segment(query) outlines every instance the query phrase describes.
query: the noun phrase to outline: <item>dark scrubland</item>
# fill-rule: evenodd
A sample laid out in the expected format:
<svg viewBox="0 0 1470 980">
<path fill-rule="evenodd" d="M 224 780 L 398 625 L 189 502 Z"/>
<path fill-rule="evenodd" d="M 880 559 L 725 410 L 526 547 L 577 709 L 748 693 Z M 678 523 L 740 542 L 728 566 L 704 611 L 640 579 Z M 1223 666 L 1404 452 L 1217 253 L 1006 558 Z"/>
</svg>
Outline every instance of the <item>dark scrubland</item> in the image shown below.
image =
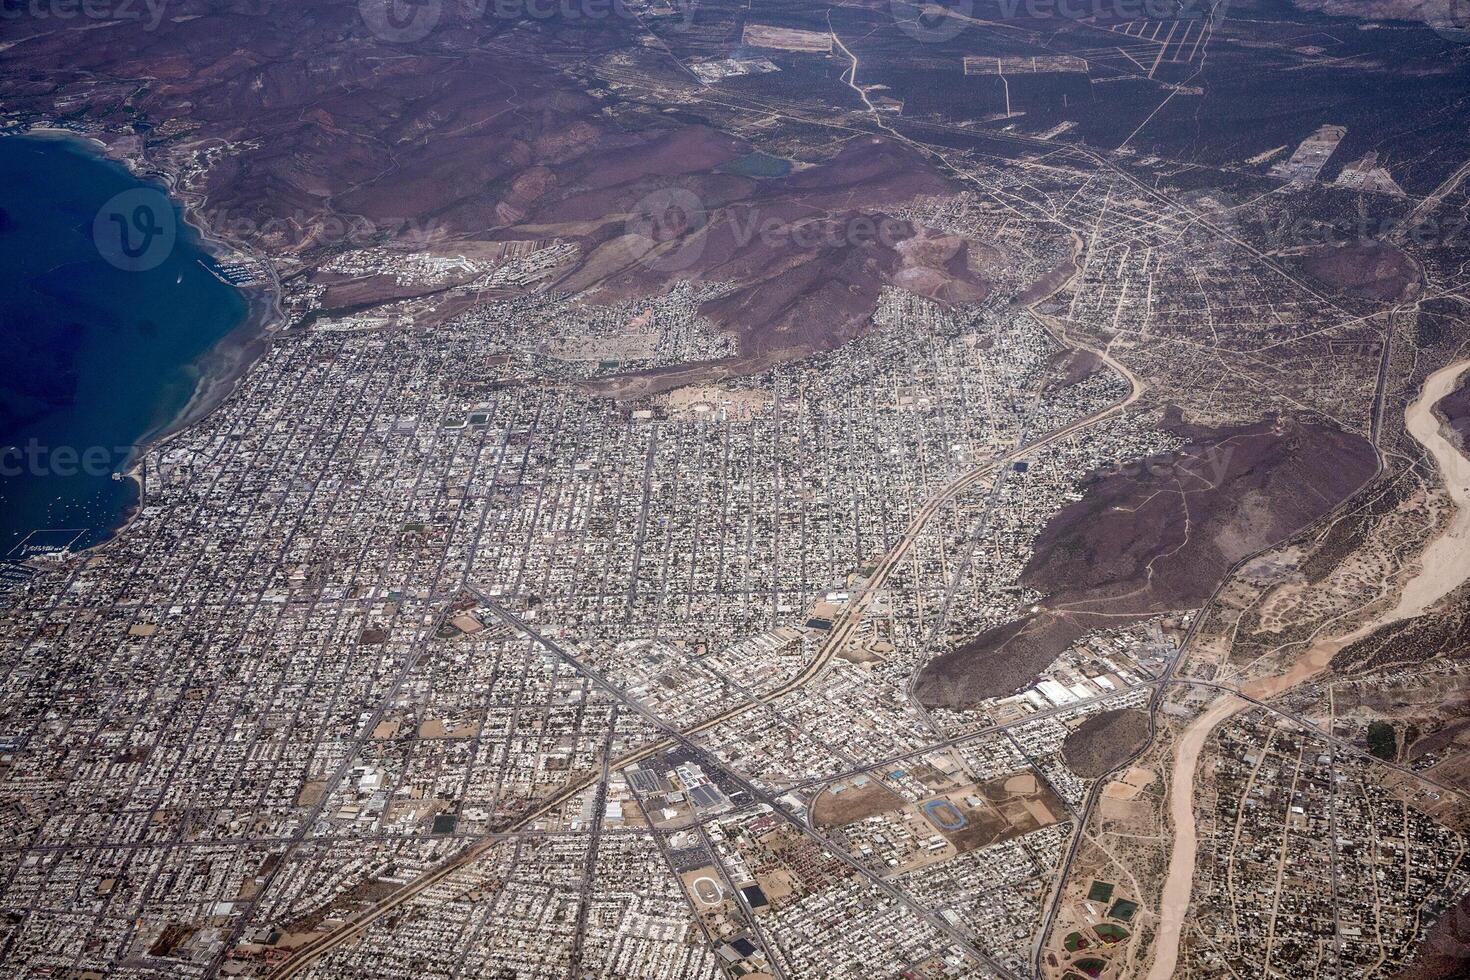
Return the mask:
<svg viewBox="0 0 1470 980">
<path fill-rule="evenodd" d="M 1470 449 L 1470 372 L 1466 372 L 1461 378 L 1456 388 L 1435 406 L 1436 413 L 1453 434 L 1454 438 L 1462 450 Z"/>
<path fill-rule="evenodd" d="M 1301 573 L 1308 583 L 1317 584 L 1326 579 L 1348 556 L 1365 542 L 1369 534 L 1387 517 L 1406 501 L 1414 487 L 1409 480 L 1397 478 L 1385 481 L 1376 487 L 1350 512 L 1331 522 L 1314 544 L 1312 552 L 1302 564 Z"/>
<path fill-rule="evenodd" d="M 1046 595 L 1039 609 L 964 641 L 923 667 L 915 689 L 924 704 L 960 708 L 1022 688 L 1072 643 L 1090 631 L 1203 604 L 1236 561 L 1283 540 L 1314 523 L 1360 489 L 1376 470 L 1376 454 L 1367 439 L 1324 425 L 1287 421 L 1211 430 L 1174 421 L 1166 426 L 1188 442 L 1176 453 L 1095 473 L 1084 481 L 1084 497 L 1054 515 L 1039 534 L 1020 582 Z"/>
<path fill-rule="evenodd" d="M 1055 388 L 1062 389 L 1074 386 L 1086 380 L 1099 371 L 1106 369 L 1100 358 L 1090 351 L 1082 349 L 1067 349 L 1054 354 L 1050 361 L 1053 371 L 1053 377 L 1050 382 Z"/>
<path fill-rule="evenodd" d="M 738 354 L 700 367 L 697 377 L 721 377 L 763 369 L 777 362 L 833 348 L 855 337 L 868 325 L 883 285 L 894 285 L 942 303 L 976 303 L 988 296 L 990 285 L 973 271 L 968 241 L 887 216 L 881 208 L 944 191 L 947 185 L 911 151 L 875 137 L 850 141 L 832 158 L 778 180 L 760 180 L 717 174 L 640 187 L 653 199 L 607 201 L 612 211 L 677 202 L 686 213 L 637 215 L 631 227 L 656 229 L 656 237 L 628 236 L 629 221 L 621 217 L 587 236 L 590 252 L 587 261 L 563 280 L 560 287 L 606 298 L 652 293 L 671 277 L 735 284 L 730 290 L 703 304 L 700 312 L 739 338 Z M 601 385 L 606 392 L 643 394 L 692 381 L 690 369 L 679 366 Z M 845 202 L 861 200 L 864 209 L 845 208 Z"/>
<path fill-rule="evenodd" d="M 1457 903 L 1451 906 L 1432 926 L 1407 967 L 1396 974 L 1394 980 L 1463 980 L 1470 975 L 1470 896 L 1465 896 Z"/>
<path fill-rule="evenodd" d="M 1326 245 L 1313 248 L 1302 257 L 1301 262 L 1304 271 L 1311 277 L 1333 289 L 1364 299 L 1391 302 L 1407 297 L 1419 283 L 1419 271 L 1409 256 L 1391 244 L 1383 241 L 1365 241 L 1342 245 Z"/>
<path fill-rule="evenodd" d="M 667 113 L 624 99 L 589 69 L 605 58 L 639 58 L 647 33 L 632 17 L 515 19 L 446 2 L 426 36 L 399 43 L 374 36 L 356 3 L 178 1 L 155 27 L 126 20 L 86 35 L 16 22 L 32 35 L 7 52 L 6 107 L 43 120 L 84 89 L 71 121 L 107 136 L 116 153 L 168 174 L 193 173 L 184 191 L 206 225 L 261 253 L 300 259 L 308 268 L 347 248 L 398 243 L 417 248 L 476 242 L 562 239 L 580 246 L 580 259 L 548 286 L 596 302 L 657 293 L 684 278 L 729 286 L 700 312 L 737 338 L 737 354 L 692 372 L 686 366 L 632 380 L 627 389 L 635 395 L 697 379 L 746 373 L 843 344 L 867 327 L 882 286 L 891 284 L 944 303 L 978 303 L 992 288 L 965 240 L 890 218 L 884 211 L 955 187 L 914 150 L 897 142 L 856 132 L 813 131 L 820 141 L 790 148 L 805 164 L 774 180 L 740 176 L 720 168 L 759 149 L 742 134 L 717 128 L 693 113 Z M 388 278 L 330 282 L 329 302 L 354 311 L 404 295 Z M 664 60 L 662 67 L 690 97 L 698 90 Z"/>
<path fill-rule="evenodd" d="M 1144 745 L 1149 735 L 1149 714 L 1136 709 L 1115 709 L 1099 712 L 1088 717 L 1065 737 L 1061 751 L 1066 765 L 1083 778 L 1097 778 L 1110 772 L 1134 756 Z"/>
<path fill-rule="evenodd" d="M 1463 604 L 1467 596 L 1462 594 L 1449 612 L 1418 617 L 1383 626 L 1339 651 L 1331 660 L 1331 668 L 1341 673 L 1367 671 L 1394 665 L 1409 665 L 1422 663 L 1441 657 L 1454 660 L 1470 657 L 1470 613 Z"/>
</svg>

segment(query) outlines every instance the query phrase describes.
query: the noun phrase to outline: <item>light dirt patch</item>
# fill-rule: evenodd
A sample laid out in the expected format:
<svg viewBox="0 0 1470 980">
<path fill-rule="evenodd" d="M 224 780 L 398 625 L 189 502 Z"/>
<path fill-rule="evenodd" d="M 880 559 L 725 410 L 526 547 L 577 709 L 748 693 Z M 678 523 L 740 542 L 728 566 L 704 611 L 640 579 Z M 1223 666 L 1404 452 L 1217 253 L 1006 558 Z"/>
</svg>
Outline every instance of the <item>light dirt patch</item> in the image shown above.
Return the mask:
<svg viewBox="0 0 1470 980">
<path fill-rule="evenodd" d="M 1044 802 L 1038 799 L 1026 799 L 1023 804 L 1032 818 L 1042 827 L 1048 826 L 1056 822 L 1056 817 Z"/>
<path fill-rule="evenodd" d="M 1004 786 L 1005 792 L 1016 795 L 1029 795 L 1037 792 L 1037 782 L 1034 774 L 1026 772 L 1014 775 L 1006 779 Z"/>
<path fill-rule="evenodd" d="M 297 804 L 303 806 L 313 806 L 320 802 L 327 785 L 325 781 L 318 780 L 305 783 L 298 796 Z"/>
<path fill-rule="evenodd" d="M 1144 789 L 1153 783 L 1157 777 L 1153 771 L 1139 767 L 1132 767 L 1120 778 L 1111 782 L 1105 787 L 1103 794 L 1105 798 L 1125 801 L 1134 799 Z"/>
<path fill-rule="evenodd" d="M 1122 778 L 1125 782 L 1143 789 L 1151 785 L 1158 778 L 1157 773 L 1150 769 L 1141 767 L 1130 767 Z"/>
<path fill-rule="evenodd" d="M 1108 830 L 1113 833 L 1148 834 L 1154 831 L 1152 820 L 1152 809 L 1146 802 L 1133 799 L 1122 799 L 1105 796 L 1099 802 L 1099 814 L 1103 821 L 1109 825 Z"/>
<path fill-rule="evenodd" d="M 830 34 L 797 29 L 755 24 L 747 24 L 744 29 L 743 36 L 744 43 L 753 46 L 808 53 L 830 53 L 832 49 L 832 38 Z"/>
<path fill-rule="evenodd" d="M 868 646 L 852 644 L 846 646 L 835 652 L 834 657 L 854 664 L 877 663 L 885 662 L 887 658 Z"/>
<path fill-rule="evenodd" d="M 792 874 L 783 868 L 756 875 L 762 891 L 770 901 L 774 903 L 789 897 L 795 893 L 796 887 Z"/>
<path fill-rule="evenodd" d="M 287 932 L 275 943 L 275 947 L 281 949 L 294 949 L 320 937 L 322 933 L 314 931 L 298 931 L 296 932 Z"/>
<path fill-rule="evenodd" d="M 463 634 L 474 634 L 484 629 L 483 623 L 474 616 L 468 613 L 461 613 L 451 618 L 450 623 Z"/>
<path fill-rule="evenodd" d="M 773 398 L 766 393 L 758 391 L 723 387 L 718 385 L 692 384 L 673 389 L 659 397 L 666 411 L 672 416 L 717 417 L 722 416 L 728 419 L 748 418 L 762 413 L 773 403 Z"/>
<path fill-rule="evenodd" d="M 830 785 L 813 801 L 811 811 L 813 824 L 820 827 L 833 827 L 844 826 L 859 820 L 900 809 L 905 805 L 904 799 L 881 782 L 870 777 L 861 786 L 846 782 Z M 837 785 L 843 787 L 840 792 L 832 792 Z"/>
</svg>

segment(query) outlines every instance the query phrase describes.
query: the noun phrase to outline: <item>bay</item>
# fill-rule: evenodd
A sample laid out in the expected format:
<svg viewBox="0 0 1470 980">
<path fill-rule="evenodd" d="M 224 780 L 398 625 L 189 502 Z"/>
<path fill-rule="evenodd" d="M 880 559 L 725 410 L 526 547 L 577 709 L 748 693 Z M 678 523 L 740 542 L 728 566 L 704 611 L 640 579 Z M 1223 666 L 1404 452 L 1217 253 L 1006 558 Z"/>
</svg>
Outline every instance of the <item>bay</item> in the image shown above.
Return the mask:
<svg viewBox="0 0 1470 980">
<path fill-rule="evenodd" d="M 142 180 L 76 138 L 27 135 L 0 137 L 0 555 L 12 560 L 62 548 L 81 549 L 103 541 L 124 522 L 138 499 L 138 484 L 125 477 L 140 445 L 169 426 L 187 406 L 201 380 L 200 358 L 244 322 L 249 308 L 243 292 L 226 282 L 198 236 L 160 186 Z"/>
</svg>

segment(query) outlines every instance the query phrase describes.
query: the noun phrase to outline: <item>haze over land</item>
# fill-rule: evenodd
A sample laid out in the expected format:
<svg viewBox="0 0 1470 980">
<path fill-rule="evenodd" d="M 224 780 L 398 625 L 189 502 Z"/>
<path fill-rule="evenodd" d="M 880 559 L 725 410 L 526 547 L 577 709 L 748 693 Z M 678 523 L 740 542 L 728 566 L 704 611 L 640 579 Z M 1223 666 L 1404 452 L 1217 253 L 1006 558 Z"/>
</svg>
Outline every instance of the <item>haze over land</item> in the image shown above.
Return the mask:
<svg viewBox="0 0 1470 980">
<path fill-rule="evenodd" d="M 213 256 L 163 250 L 249 305 L 246 326 L 199 360 L 192 404 L 135 455 L 140 504 L 109 542 L 82 552 L 49 526 L 0 579 L 0 957 L 7 975 L 181 977 L 837 978 L 1454 977 L 1466 967 L 1459 916 L 1470 888 L 1470 608 L 1462 539 L 1466 521 L 1470 45 L 1436 8 L 1234 0 L 1230 4 L 774 2 L 487 4 L 385 0 L 176 0 L 135 11 L 102 3 L 71 19 L 36 5 L 7 13 L 0 90 L 7 133 L 59 130 L 167 188 Z M 86 296 L 111 276 L 164 303 L 140 268 L 157 236 L 180 231 L 172 204 L 93 202 L 51 232 L 98 258 L 66 284 Z M 65 349 L 37 342 L 0 396 L 18 440 L 34 436 L 17 404 L 67 387 Z"/>
</svg>

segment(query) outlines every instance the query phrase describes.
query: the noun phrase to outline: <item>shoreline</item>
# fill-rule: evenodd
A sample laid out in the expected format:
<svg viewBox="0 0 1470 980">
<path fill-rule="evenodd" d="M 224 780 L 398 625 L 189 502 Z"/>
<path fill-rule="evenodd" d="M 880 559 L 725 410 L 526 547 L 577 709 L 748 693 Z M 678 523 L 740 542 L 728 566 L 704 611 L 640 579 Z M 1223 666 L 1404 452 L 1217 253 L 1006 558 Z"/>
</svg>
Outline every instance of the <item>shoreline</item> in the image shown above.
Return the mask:
<svg viewBox="0 0 1470 980">
<path fill-rule="evenodd" d="M 164 446 L 221 407 L 239 382 L 269 349 L 280 330 L 272 330 L 277 312 L 273 297 L 258 294 L 249 296 L 247 312 L 238 325 L 223 336 L 193 364 L 200 371 L 193 392 L 175 417 L 140 437 L 122 473 L 134 485 L 135 497 L 122 519 L 105 536 L 90 546 L 69 553 L 79 555 L 95 552 L 115 541 L 133 522 L 146 504 L 147 494 L 144 460 L 148 454 Z"/>
<path fill-rule="evenodd" d="M 134 499 L 122 516 L 98 541 L 86 547 L 22 559 L 17 563 L 31 568 L 36 558 L 87 555 L 110 545 L 129 528 L 146 504 L 147 490 L 144 469 L 144 458 L 217 410 L 228 398 L 242 378 L 267 351 L 284 328 L 285 317 L 280 305 L 279 275 L 268 258 L 218 235 L 203 218 L 204 199 L 179 192 L 176 176 L 147 167 L 147 162 L 119 152 L 97 135 L 50 125 L 35 125 L 12 136 L 50 139 L 74 144 L 79 151 L 125 169 L 136 180 L 157 186 L 178 209 L 179 217 L 197 239 L 197 247 L 214 262 L 232 261 L 242 255 L 255 261 L 268 272 L 268 279 L 243 285 L 232 285 L 247 305 L 242 318 L 185 368 L 198 372 L 192 392 L 174 417 L 140 434 L 120 474 L 134 485 Z"/>
</svg>

